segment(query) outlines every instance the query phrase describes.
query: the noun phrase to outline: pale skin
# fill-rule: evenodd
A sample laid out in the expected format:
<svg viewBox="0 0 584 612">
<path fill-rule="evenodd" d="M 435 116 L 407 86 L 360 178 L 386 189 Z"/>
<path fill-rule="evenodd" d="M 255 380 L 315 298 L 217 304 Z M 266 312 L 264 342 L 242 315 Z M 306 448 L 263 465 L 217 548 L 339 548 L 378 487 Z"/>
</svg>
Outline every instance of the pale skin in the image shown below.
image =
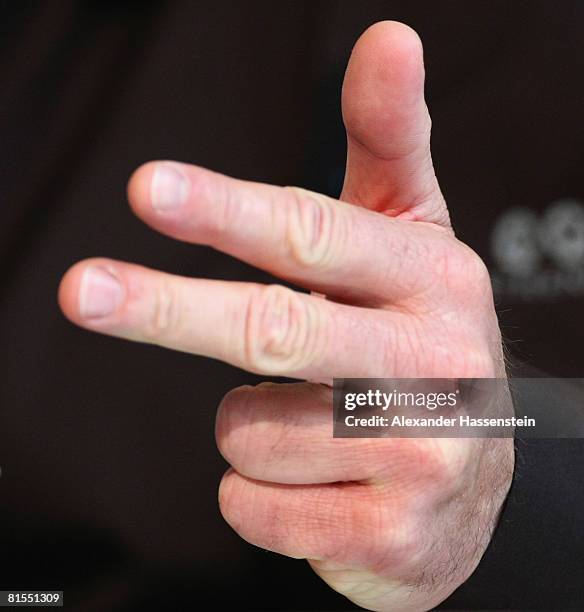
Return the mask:
<svg viewBox="0 0 584 612">
<path fill-rule="evenodd" d="M 472 574 L 489 543 L 510 484 L 514 461 L 512 440 L 457 439 L 332 439 L 330 380 L 334 377 L 505 377 L 505 369 L 488 273 L 479 257 L 455 237 L 433 168 L 430 150 L 430 119 L 424 99 L 424 69 L 421 42 L 413 30 L 398 22 L 381 22 L 369 28 L 355 45 L 345 77 L 341 102 L 348 141 L 347 175 L 339 201 L 296 188 L 265 185 L 233 179 L 196 166 L 167 161 L 146 163 L 129 179 L 129 201 L 137 216 L 156 230 L 180 240 L 213 247 L 313 292 L 309 294 L 278 286 L 184 278 L 101 257 L 76 263 L 64 276 L 58 293 L 62 310 L 71 321 L 92 331 L 216 358 L 258 374 L 294 377 L 303 382 L 240 387 L 226 396 L 218 409 L 216 431 L 218 448 L 231 466 L 219 485 L 219 506 L 225 519 L 241 537 L 254 545 L 307 561 L 329 585 L 363 608 L 374 610 L 426 610 L 438 605 Z"/>
</svg>

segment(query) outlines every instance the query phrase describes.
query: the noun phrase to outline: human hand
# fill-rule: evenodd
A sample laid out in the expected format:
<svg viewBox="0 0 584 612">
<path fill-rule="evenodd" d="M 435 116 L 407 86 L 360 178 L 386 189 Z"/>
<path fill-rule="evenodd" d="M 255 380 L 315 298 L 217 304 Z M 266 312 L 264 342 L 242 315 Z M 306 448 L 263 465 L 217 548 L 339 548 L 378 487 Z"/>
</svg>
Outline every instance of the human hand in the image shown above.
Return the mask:
<svg viewBox="0 0 584 612">
<path fill-rule="evenodd" d="M 225 396 L 217 415 L 217 443 L 232 468 L 224 475 L 219 494 L 221 510 L 228 523 L 248 542 L 292 557 L 305 558 L 326 582 L 360 606 L 373 610 L 424 610 L 439 604 L 472 573 L 487 546 L 513 472 L 513 441 L 480 439 L 335 439 L 331 437 L 332 389 L 322 384 L 333 377 L 426 378 L 505 377 L 501 343 L 487 270 L 478 256 L 455 238 L 430 157 L 430 121 L 423 95 L 424 74 L 421 45 L 413 30 L 394 22 L 382 22 L 368 29 L 354 48 L 343 86 L 343 113 L 348 135 L 347 173 L 340 201 L 296 188 L 283 188 L 232 179 L 198 167 L 170 162 L 152 162 L 139 168 L 129 182 L 129 201 L 138 216 L 157 230 L 178 239 L 211 246 L 328 298 L 301 293 L 279 286 L 182 278 L 114 260 L 94 259 L 78 263 L 66 273 L 58 293 L 62 310 L 73 322 L 94 331 L 216 358 L 257 373 L 287 376 L 313 382 L 238 388 Z"/>
</svg>

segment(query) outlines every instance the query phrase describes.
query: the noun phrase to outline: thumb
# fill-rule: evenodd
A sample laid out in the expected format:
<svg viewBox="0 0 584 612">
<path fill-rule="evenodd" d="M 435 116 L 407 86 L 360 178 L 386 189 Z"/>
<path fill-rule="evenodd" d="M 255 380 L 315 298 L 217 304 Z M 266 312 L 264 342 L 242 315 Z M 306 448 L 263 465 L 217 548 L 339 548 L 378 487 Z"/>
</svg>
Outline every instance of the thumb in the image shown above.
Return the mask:
<svg viewBox="0 0 584 612">
<path fill-rule="evenodd" d="M 431 121 L 424 98 L 424 72 L 422 44 L 418 36 L 411 28 L 398 22 L 384 21 L 371 26 L 357 41 L 348 64 L 343 86 L 342 99 L 343 117 L 347 133 L 347 169 L 341 199 L 397 217 L 435 223 L 450 228 L 449 215 L 434 172 L 430 149 L 430 137 Z"/>
</svg>

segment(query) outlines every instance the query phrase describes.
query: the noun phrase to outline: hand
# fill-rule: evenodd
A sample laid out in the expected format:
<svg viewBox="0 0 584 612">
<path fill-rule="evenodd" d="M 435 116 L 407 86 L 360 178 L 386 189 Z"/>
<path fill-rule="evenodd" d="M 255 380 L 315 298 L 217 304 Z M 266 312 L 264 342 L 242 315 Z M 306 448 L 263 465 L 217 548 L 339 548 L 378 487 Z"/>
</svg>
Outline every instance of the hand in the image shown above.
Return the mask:
<svg viewBox="0 0 584 612">
<path fill-rule="evenodd" d="M 430 121 L 423 95 L 424 74 L 421 43 L 413 30 L 396 22 L 381 22 L 366 31 L 355 46 L 344 81 L 342 103 L 348 138 L 347 174 L 340 201 L 297 188 L 271 186 L 232 179 L 198 167 L 170 162 L 149 163 L 138 169 L 129 183 L 129 201 L 138 216 L 157 230 L 180 240 L 211 246 L 315 292 L 312 296 L 279 286 L 182 278 L 114 260 L 94 259 L 78 263 L 65 275 L 60 288 L 60 307 L 73 322 L 94 331 L 216 358 L 254 372 L 317 381 L 238 388 L 224 398 L 217 416 L 217 443 L 232 468 L 224 475 L 219 494 L 221 510 L 228 523 L 248 542 L 292 557 L 305 558 L 326 582 L 362 607 L 374 610 L 423 610 L 439 604 L 471 574 L 486 549 L 511 480 L 514 453 L 511 440 L 465 439 L 332 439 L 331 434 L 331 389 L 321 383 L 336 377 L 505 377 L 501 343 L 487 270 L 478 256 L 454 237 L 446 206 L 435 177 L 430 152 Z"/>
</svg>

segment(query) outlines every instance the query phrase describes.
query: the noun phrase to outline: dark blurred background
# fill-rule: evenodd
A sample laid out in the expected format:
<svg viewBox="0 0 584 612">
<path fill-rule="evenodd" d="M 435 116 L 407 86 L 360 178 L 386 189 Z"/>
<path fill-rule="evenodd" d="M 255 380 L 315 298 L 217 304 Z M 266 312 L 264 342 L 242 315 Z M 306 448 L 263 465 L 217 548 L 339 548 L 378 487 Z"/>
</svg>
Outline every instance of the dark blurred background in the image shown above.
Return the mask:
<svg viewBox="0 0 584 612">
<path fill-rule="evenodd" d="M 1 588 L 64 588 L 67 608 L 81 610 L 195 610 L 208 598 L 211 607 L 247 610 L 350 609 L 350 605 L 313 576 L 308 565 L 253 548 L 240 540 L 221 519 L 215 495 L 225 465 L 214 446 L 214 409 L 227 390 L 258 378 L 217 362 L 91 334 L 68 324 L 57 309 L 56 291 L 60 277 L 75 260 L 101 254 L 188 276 L 267 281 L 266 275 L 211 249 L 177 243 L 152 231 L 133 217 L 125 201 L 125 184 L 132 170 L 146 160 L 166 158 L 193 162 L 240 178 L 299 185 L 338 196 L 343 177 L 345 146 L 339 103 L 343 72 L 353 43 L 367 26 L 381 19 L 402 20 L 417 29 L 425 45 L 428 102 L 433 119 L 433 156 L 458 235 L 486 259 L 492 272 L 503 332 L 517 363 L 527 362 L 557 376 L 583 376 L 581 312 L 584 301 L 584 70 L 582 1 L 323 1 L 86 1 L 0 2 L 0 177 L 2 221 L 0 225 L 0 512 Z M 491 607 L 511 605 L 502 598 Z"/>
</svg>

